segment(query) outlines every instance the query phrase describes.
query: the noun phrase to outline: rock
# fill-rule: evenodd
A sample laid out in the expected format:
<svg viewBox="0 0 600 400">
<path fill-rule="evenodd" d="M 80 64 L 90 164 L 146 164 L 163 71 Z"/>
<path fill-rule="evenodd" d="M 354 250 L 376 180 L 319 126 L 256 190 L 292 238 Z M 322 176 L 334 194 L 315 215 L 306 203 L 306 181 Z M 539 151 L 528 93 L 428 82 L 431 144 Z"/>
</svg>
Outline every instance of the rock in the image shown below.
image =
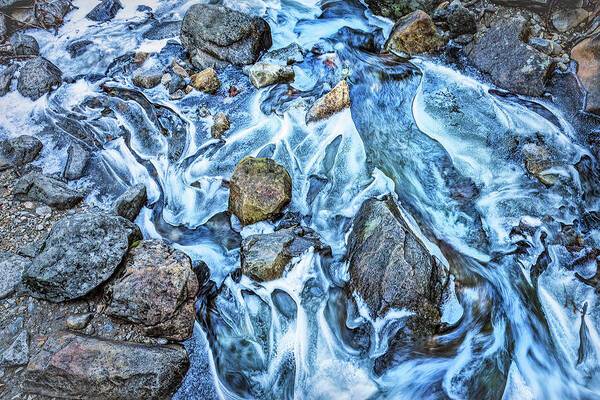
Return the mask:
<svg viewBox="0 0 600 400">
<path fill-rule="evenodd" d="M 551 0 L 491 0 L 493 3 L 501 5 L 510 7 L 527 8 L 539 11 L 541 10 L 545 10 L 548 6 Z"/>
<path fill-rule="evenodd" d="M 113 283 L 110 289 L 110 299 L 106 313 L 146 327 L 146 333 L 150 336 L 164 337 L 171 340 L 182 341 L 191 337 L 195 320 L 195 309 L 194 305 L 199 287 L 197 277 L 192 269 L 191 260 L 183 252 L 174 249 L 159 241 L 142 241 L 139 245 L 132 249 L 126 259 L 124 274 Z"/>
<path fill-rule="evenodd" d="M 342 80 L 329 92 L 315 102 L 308 111 L 306 117 L 306 122 L 308 123 L 328 118 L 346 108 L 350 107 L 350 94 L 348 85 L 346 80 Z"/>
<path fill-rule="evenodd" d="M 6 9 L 9 7 L 14 5 L 23 0 L 0 0 L 0 9 Z"/>
<path fill-rule="evenodd" d="M 61 70 L 49 61 L 42 57 L 38 57 L 27 62 L 21 68 L 17 88 L 22 95 L 36 101 L 40 97 L 49 92 L 55 87 L 59 86 L 62 81 L 62 74 Z"/>
<path fill-rule="evenodd" d="M 523 146 L 522 150 L 526 169 L 541 182 L 546 185 L 549 186 L 555 183 L 557 179 L 557 175 L 546 173 L 545 171 L 552 167 L 552 160 L 548 148 L 544 146 L 532 143 L 528 143 Z"/>
<path fill-rule="evenodd" d="M 135 220 L 139 214 L 142 208 L 146 205 L 147 199 L 147 191 L 145 185 L 141 184 L 136 184 L 125 191 L 115 202 L 113 208 L 113 212 L 118 215 L 131 221 Z"/>
<path fill-rule="evenodd" d="M 460 1 L 454 0 L 448 8 L 448 12 L 447 21 L 450 32 L 455 36 L 466 34 L 473 34 L 477 32 L 477 25 L 475 15 L 460 3 Z"/>
<path fill-rule="evenodd" d="M 367 306 L 372 318 L 381 317 L 392 308 L 402 308 L 414 313 L 407 322 L 407 332 L 416 337 L 428 336 L 434 333 L 439 323 L 440 315 L 439 309 L 443 291 L 447 283 L 448 277 L 447 271 L 435 257 L 431 255 L 423 243 L 413 232 L 393 199 L 389 198 L 383 200 L 370 199 L 363 204 L 355 219 L 348 243 L 347 258 L 349 262 L 350 280 L 346 288 L 349 294 L 357 293 Z"/>
<path fill-rule="evenodd" d="M 94 313 L 84 313 L 86 314 L 73 315 L 68 317 L 66 321 L 66 328 L 73 330 L 82 330 L 86 328 L 91 321 L 93 317 Z"/>
<path fill-rule="evenodd" d="M 23 374 L 24 381 L 23 388 L 28 393 L 51 397 L 98 400 L 103 399 L 123 400 L 142 399 L 148 400 L 153 399 L 160 400 L 170 398 L 183 379 L 189 366 L 189 361 L 185 350 L 180 346 L 151 346 L 104 340 L 86 336 L 81 336 L 69 333 L 61 333 L 50 336 L 39 353 L 33 356 Z"/>
<path fill-rule="evenodd" d="M 563 51 L 562 47 L 555 42 L 547 39 L 537 37 L 535 38 L 530 38 L 528 43 L 533 47 L 542 52 L 548 55 L 559 56 Z"/>
<path fill-rule="evenodd" d="M 21 56 L 39 56 L 39 45 L 37 41 L 33 36 L 27 35 L 20 33 L 16 33 L 11 36 L 10 41 L 16 55 Z"/>
<path fill-rule="evenodd" d="M 410 55 L 433 52 L 440 50 L 445 44 L 445 40 L 437 33 L 437 29 L 430 16 L 426 13 L 422 11 L 415 11 L 399 20 L 394 26 L 390 35 L 384 47 L 386 51 L 403 52 Z"/>
<path fill-rule="evenodd" d="M 36 1 L 34 11 L 35 18 L 38 24 L 46 29 L 57 27 L 63 24 L 65 15 L 72 9 L 71 0 L 42 0 L 40 1 Z"/>
<path fill-rule="evenodd" d="M 90 158 L 90 153 L 82 146 L 79 143 L 75 142 L 69 146 L 67 153 L 67 161 L 63 173 L 63 177 L 68 180 L 77 180 L 83 176 L 88 163 Z"/>
<path fill-rule="evenodd" d="M 55 302 L 59 302 L 83 297 L 107 281 L 116 271 L 132 243 L 142 237 L 138 227 L 122 217 L 98 213 L 83 213 L 65 217 L 54 225 L 44 243 L 42 250 L 33 260 L 31 264 L 24 272 L 23 281 L 35 297 Z"/>
<path fill-rule="evenodd" d="M 207 68 L 202 71 L 191 76 L 192 81 L 191 86 L 200 91 L 212 94 L 216 93 L 220 87 L 221 83 L 217 75 L 216 71 L 212 68 Z"/>
<path fill-rule="evenodd" d="M 104 0 L 99 4 L 86 15 L 86 19 L 87 18 L 93 21 L 100 22 L 105 22 L 110 20 L 114 18 L 119 10 L 123 8 L 123 6 L 119 0 Z"/>
<path fill-rule="evenodd" d="M 20 201 L 36 201 L 41 202 L 51 207 L 58 209 L 67 209 L 73 207 L 83 200 L 83 195 L 77 191 L 71 189 L 63 182 L 49 176 L 36 172 L 31 172 L 18 180 L 13 189 L 13 194 L 16 199 Z"/>
<path fill-rule="evenodd" d="M 587 92 L 585 110 L 600 115 L 600 85 L 597 84 L 600 82 L 600 32 L 585 39 L 576 45 L 571 52 L 571 58 L 577 62 L 577 75 L 583 86 Z"/>
<path fill-rule="evenodd" d="M 23 272 L 29 263 L 29 260 L 15 254 L 4 252 L 0 252 L 0 300 L 5 298 L 14 294 L 20 283 L 21 283 Z"/>
<path fill-rule="evenodd" d="M 260 62 L 253 65 L 249 70 L 250 79 L 252 83 L 256 88 L 260 88 L 279 83 L 286 83 L 293 82 L 295 75 L 293 69 L 287 65 L 269 64 Z"/>
<path fill-rule="evenodd" d="M 576 27 L 587 20 L 589 17 L 589 12 L 584 9 L 580 8 L 571 10 L 567 9 L 560 9 L 553 13 L 551 17 L 552 24 L 556 30 L 562 33 L 566 32 Z"/>
<path fill-rule="evenodd" d="M 220 139 L 225 132 L 230 129 L 230 122 L 226 114 L 221 112 L 217 114 L 214 118 L 213 124 L 211 128 L 211 136 L 216 139 Z"/>
<path fill-rule="evenodd" d="M 6 18 L 4 14 L 0 14 L 0 43 L 4 42 L 8 34 L 8 29 L 6 21 Z"/>
<path fill-rule="evenodd" d="M 252 16 L 221 6 L 209 4 L 194 4 L 185 14 L 181 30 L 180 38 L 183 45 L 190 54 L 192 63 L 199 69 L 216 66 L 220 67 L 229 64 L 241 66 L 255 63 L 263 51 L 267 50 L 272 44 L 271 31 L 269 25 L 264 19 Z"/>
<path fill-rule="evenodd" d="M 4 96 L 11 90 L 11 86 L 14 76 L 18 69 L 18 64 L 12 64 L 4 69 L 0 74 L 0 97 Z"/>
<path fill-rule="evenodd" d="M 312 247 L 317 251 L 321 251 L 325 249 L 318 236 L 312 229 L 297 227 L 293 228 L 282 229 L 269 234 L 264 234 L 252 235 L 243 240 L 241 248 L 241 269 L 243 274 L 259 282 L 275 280 L 281 278 L 285 268 L 293 258 L 299 256 Z"/>
<path fill-rule="evenodd" d="M 20 366 L 27 365 L 29 358 L 29 336 L 27 331 L 23 330 L 15 339 L 8 349 L 3 352 L 0 361 L 0 365 L 7 367 L 16 367 Z"/>
<path fill-rule="evenodd" d="M 284 207 L 291 201 L 292 191 L 292 182 L 290 176 L 283 166 L 270 159 L 262 158 L 246 157 L 236 167 L 230 182 L 229 212 L 237 216 L 243 225 L 248 225 L 261 221 L 274 219 L 280 215 Z"/>
<path fill-rule="evenodd" d="M 174 38 L 178 36 L 181 30 L 182 20 L 175 20 L 173 21 L 158 21 L 154 22 L 150 28 L 142 35 L 144 39 L 156 40 L 160 40 L 170 38 Z"/>
<path fill-rule="evenodd" d="M 260 62 L 268 64 L 289 65 L 296 63 L 301 63 L 304 59 L 304 52 L 302 48 L 296 43 L 291 44 L 282 48 L 274 50 L 270 50 L 261 57 Z"/>
<path fill-rule="evenodd" d="M 133 73 L 132 80 L 133 84 L 141 88 L 147 89 L 151 89 L 157 86 L 161 83 L 164 67 L 155 59 L 148 59 L 144 64 Z"/>
<path fill-rule="evenodd" d="M 77 40 L 67 45 L 66 49 L 69 53 L 71 57 L 71 58 L 75 58 L 83 54 L 87 50 L 89 46 L 93 44 L 94 43 L 90 40 Z"/>
<path fill-rule="evenodd" d="M 0 141 L 0 171 L 10 168 L 20 168 L 36 159 L 43 147 L 42 143 L 35 137 L 27 135 L 23 135 L 15 138 Z"/>
<path fill-rule="evenodd" d="M 426 12 L 432 12 L 441 0 L 367 0 L 366 2 L 375 14 L 387 17 L 395 21 L 404 16 L 418 10 L 422 10 Z"/>
<path fill-rule="evenodd" d="M 551 61 L 549 57 L 524 43 L 521 38 L 526 36 L 528 25 L 527 21 L 519 16 L 511 19 L 498 22 L 476 39 L 474 43 L 466 48 L 469 59 L 477 68 L 491 77 L 495 84 L 516 93 L 531 96 L 541 96 L 545 90 L 545 80 L 550 71 Z"/>
</svg>

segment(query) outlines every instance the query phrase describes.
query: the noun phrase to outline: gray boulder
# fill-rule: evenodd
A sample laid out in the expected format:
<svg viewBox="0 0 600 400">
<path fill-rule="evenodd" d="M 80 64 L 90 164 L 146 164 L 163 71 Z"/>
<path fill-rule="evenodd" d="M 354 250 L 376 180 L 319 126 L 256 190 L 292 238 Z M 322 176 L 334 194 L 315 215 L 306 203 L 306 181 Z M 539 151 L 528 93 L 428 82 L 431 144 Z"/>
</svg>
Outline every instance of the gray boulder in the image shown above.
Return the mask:
<svg viewBox="0 0 600 400">
<path fill-rule="evenodd" d="M 122 217 L 98 213 L 83 213 L 66 217 L 54 225 L 44 243 L 41 251 L 33 260 L 31 264 L 24 272 L 23 281 L 35 297 L 57 302 L 83 297 L 107 281 L 116 271 L 132 243 L 142 237 L 138 227 Z"/>
<path fill-rule="evenodd" d="M 248 15 L 222 6 L 206 4 L 194 4 L 185 15 L 181 29 L 180 38 L 183 45 L 189 53 L 194 66 L 200 69 L 211 67 L 221 67 L 229 64 L 240 65 L 249 65 L 257 61 L 261 54 L 272 45 L 272 41 L 270 27 L 264 19 Z"/>
<path fill-rule="evenodd" d="M 407 321 L 405 333 L 417 337 L 425 337 L 434 333 L 439 323 L 440 317 L 439 309 L 443 292 L 448 280 L 447 272 L 441 263 L 432 255 L 407 223 L 397 205 L 390 197 L 384 200 L 369 199 L 365 202 L 355 218 L 348 245 L 347 256 L 349 267 L 350 280 L 346 288 L 348 294 L 357 294 L 366 304 L 372 317 L 381 317 L 392 308 L 405 309 L 414 313 Z"/>
<path fill-rule="evenodd" d="M 69 188 L 67 184 L 59 180 L 38 172 L 31 172 L 18 180 L 13 189 L 13 194 L 16 199 L 22 201 L 38 201 L 57 209 L 67 209 L 73 207 L 83 200 L 83 195 L 79 192 Z"/>
<path fill-rule="evenodd" d="M 82 146 L 78 143 L 74 142 L 69 147 L 67 153 L 67 161 L 63 173 L 63 177 L 68 180 L 76 180 L 82 177 L 84 173 L 90 158 L 90 153 Z"/>
<path fill-rule="evenodd" d="M 0 97 L 6 95 L 11 89 L 11 85 L 16 72 L 18 69 L 18 64 L 12 64 L 0 72 Z"/>
<path fill-rule="evenodd" d="M 450 5 L 448 8 L 448 12 L 447 21 L 450 32 L 455 36 L 466 34 L 473 34 L 477 32 L 477 25 L 475 16 L 472 12 L 462 5 L 461 1 L 455 0 Z"/>
<path fill-rule="evenodd" d="M 60 69 L 43 57 L 38 57 L 29 61 L 21 67 L 17 87 L 18 91 L 24 96 L 36 100 L 40 97 L 49 92 L 55 87 L 59 86 L 62 81 L 62 73 Z"/>
<path fill-rule="evenodd" d="M 23 272 L 30 262 L 28 259 L 15 254 L 4 252 L 0 252 L 0 300 L 5 298 L 13 294 L 21 283 Z"/>
<path fill-rule="evenodd" d="M 32 36 L 24 34 L 17 32 L 11 36 L 10 41 L 16 55 L 23 56 L 39 56 L 39 45 L 36 39 Z"/>
<path fill-rule="evenodd" d="M 15 138 L 0 141 L 0 171 L 10 168 L 19 168 L 33 161 L 39 154 L 42 149 L 43 145 L 37 138 L 27 135 L 23 135 Z"/>
<path fill-rule="evenodd" d="M 142 184 L 137 184 L 126 190 L 115 202 L 113 209 L 115 214 L 132 221 L 136 219 L 142 208 L 146 205 L 147 199 L 147 194 L 146 187 Z"/>
<path fill-rule="evenodd" d="M 93 21 L 100 22 L 105 22 L 110 20 L 114 18 L 119 10 L 123 8 L 123 6 L 119 0 L 104 0 L 99 4 L 86 15 L 86 19 L 87 18 Z"/>
<path fill-rule="evenodd" d="M 519 94 L 533 96 L 541 96 L 545 90 L 545 82 L 550 70 L 551 62 L 549 57 L 525 43 L 528 29 L 528 21 L 520 17 L 515 17 L 507 20 L 500 21 L 477 38 L 473 44 L 466 49 L 469 58 L 476 68 L 489 75 L 496 85 Z"/>
<path fill-rule="evenodd" d="M 33 356 L 23 374 L 23 388 L 27 393 L 60 398 L 100 400 L 100 399 L 127 400 L 136 399 L 161 400 L 170 398 L 183 379 L 189 366 L 189 362 L 185 349 L 180 346 L 150 346 L 105 340 L 68 333 L 59 333 L 49 337 L 41 351 Z"/>
</svg>

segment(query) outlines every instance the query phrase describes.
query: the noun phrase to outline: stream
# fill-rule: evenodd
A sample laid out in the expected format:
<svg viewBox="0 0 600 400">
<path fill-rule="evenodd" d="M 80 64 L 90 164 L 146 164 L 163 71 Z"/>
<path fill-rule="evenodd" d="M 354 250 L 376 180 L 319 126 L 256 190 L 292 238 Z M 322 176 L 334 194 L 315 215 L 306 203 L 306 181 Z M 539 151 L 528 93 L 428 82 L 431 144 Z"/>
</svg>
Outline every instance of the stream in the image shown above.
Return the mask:
<svg viewBox="0 0 600 400">
<path fill-rule="evenodd" d="M 135 51 L 159 52 L 158 59 L 168 65 L 174 57 L 182 57 L 177 24 L 194 1 L 131 0 L 111 22 L 100 24 L 84 19 L 95 1 L 73 1 L 77 7 L 57 32 L 33 31 L 43 54 L 69 78 L 58 90 L 34 103 L 14 91 L 0 99 L 0 137 L 36 132 L 44 143 L 44 173 L 60 172 L 63 167 L 57 155 L 74 139 L 93 152 L 91 175 L 70 185 L 87 191 L 88 203 L 104 209 L 131 184 L 144 183 L 150 200 L 136 221 L 146 238 L 164 239 L 210 269 L 212 284 L 202 289 L 194 337 L 186 343 L 193 365 L 175 399 L 245 398 L 284 399 L 600 399 L 600 306 L 596 289 L 575 276 L 592 277 L 596 272 L 595 248 L 600 245 L 598 162 L 565 111 L 547 98 L 523 98 L 498 90 L 456 58 L 424 56 L 406 60 L 378 51 L 392 28 L 392 22 L 375 16 L 358 0 L 223 0 L 226 6 L 266 18 L 272 29 L 274 50 L 295 42 L 308 52 L 303 62 L 295 64 L 293 90 L 282 84 L 256 90 L 240 68 L 231 66 L 218 72 L 223 86 L 215 96 L 195 91 L 175 101 L 162 86 L 142 92 L 131 83 L 131 60 Z M 389 368 L 381 368 L 381 358 L 404 315 L 401 309 L 373 321 L 365 311 L 351 312 L 341 289 L 349 278 L 345 244 L 355 215 L 365 199 L 389 194 L 396 198 L 431 251 L 449 267 L 453 277 L 441 314 L 444 328 L 436 337 L 388 356 Z M 261 284 L 235 274 L 240 264 L 240 241 L 249 234 L 273 232 L 275 224 L 263 222 L 243 228 L 227 215 L 228 181 L 238 161 L 249 155 L 273 158 L 288 170 L 294 183 L 290 209 L 333 250 L 330 258 L 310 250 L 297 258 L 283 278 Z M 350 85 L 351 108 L 318 123 L 305 124 L 307 106 L 345 77 Z M 542 144 L 553 161 L 545 183 L 527 172 L 522 149 L 525 144 Z M 227 113 L 232 123 L 224 142 L 210 138 L 211 117 L 201 110 Z M 357 348 L 349 338 L 365 322 L 373 327 L 369 347 Z M 89 41 L 82 53 L 73 59 L 66 48 L 81 40 Z M 240 91 L 234 98 L 226 94 L 232 84 Z M 153 8 L 153 17 L 140 8 L 140 4 Z M 575 245 L 582 236 L 586 246 Z"/>
</svg>

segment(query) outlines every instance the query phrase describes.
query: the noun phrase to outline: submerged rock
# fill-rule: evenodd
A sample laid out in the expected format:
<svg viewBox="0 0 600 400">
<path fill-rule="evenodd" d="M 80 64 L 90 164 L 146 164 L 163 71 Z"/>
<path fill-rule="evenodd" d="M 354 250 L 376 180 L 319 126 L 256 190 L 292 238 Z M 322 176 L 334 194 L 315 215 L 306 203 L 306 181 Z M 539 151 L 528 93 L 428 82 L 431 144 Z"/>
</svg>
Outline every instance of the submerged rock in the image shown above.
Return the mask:
<svg viewBox="0 0 600 400">
<path fill-rule="evenodd" d="M 226 114 L 221 112 L 217 114 L 214 118 L 213 124 L 211 128 L 211 136 L 216 139 L 220 139 L 225 132 L 230 129 L 230 123 L 229 119 Z"/>
<path fill-rule="evenodd" d="M 137 184 L 126 190 L 115 202 L 113 208 L 113 212 L 118 215 L 131 221 L 135 220 L 139 214 L 142 208 L 146 205 L 147 199 L 147 191 L 145 185 L 141 184 Z"/>
<path fill-rule="evenodd" d="M 417 337 L 429 336 L 435 332 L 440 321 L 439 309 L 443 292 L 448 280 L 448 274 L 443 266 L 429 251 L 410 227 L 393 199 L 389 198 L 383 200 L 370 199 L 363 204 L 354 220 L 353 226 L 348 243 L 347 258 L 349 262 L 350 280 L 346 288 L 349 294 L 357 294 L 366 305 L 373 318 L 384 316 L 391 308 L 406 309 L 414 314 L 407 321 L 405 333 Z"/>
<path fill-rule="evenodd" d="M 445 45 L 446 41 L 437 33 L 437 29 L 430 16 L 426 13 L 422 11 L 415 11 L 399 20 L 395 25 L 384 47 L 386 51 L 403 52 L 411 55 L 438 51 Z"/>
<path fill-rule="evenodd" d="M 295 75 L 293 69 L 286 65 L 271 64 L 260 62 L 253 65 L 249 70 L 249 74 L 251 82 L 256 88 L 260 88 L 279 83 L 286 83 L 293 82 Z"/>
<path fill-rule="evenodd" d="M 587 92 L 587 98 L 585 107 L 586 111 L 600 115 L 600 85 L 597 83 L 600 82 L 600 31 L 590 37 L 585 39 L 579 43 L 572 49 L 571 56 L 577 63 L 577 75 Z"/>
<path fill-rule="evenodd" d="M 190 54 L 192 63 L 199 69 L 218 66 L 219 67 L 229 64 L 240 65 L 249 65 L 257 61 L 263 51 L 267 50 L 272 44 L 271 32 L 268 24 L 264 19 L 252 16 L 221 6 L 209 4 L 195 4 L 185 14 L 181 30 L 180 38 L 183 45 Z"/>
<path fill-rule="evenodd" d="M 189 366 L 189 360 L 182 346 L 150 346 L 105 340 L 68 333 L 60 333 L 50 336 L 45 342 L 41 351 L 33 356 L 24 373 L 23 389 L 28 393 L 52 397 L 79 399 L 117 399 L 121 400 L 142 399 L 146 400 L 153 399 L 159 400 L 170 398 L 183 379 Z"/>
<path fill-rule="evenodd" d="M 36 100 L 60 85 L 62 81 L 62 74 L 61 70 L 49 61 L 42 57 L 38 57 L 27 62 L 21 67 L 17 87 L 18 91 L 24 96 Z"/>
<path fill-rule="evenodd" d="M 21 283 L 23 272 L 28 265 L 30 261 L 25 258 L 15 254 L 4 252 L 0 252 L 0 300 L 5 298 L 13 294 Z"/>
<path fill-rule="evenodd" d="M 348 85 L 346 81 L 342 80 L 329 92 L 315 102 L 308 111 L 306 117 L 306 122 L 308 123 L 328 118 L 350 106 L 350 94 Z"/>
<path fill-rule="evenodd" d="M 156 336 L 178 341 L 185 340 L 191 336 L 195 320 L 195 312 L 194 305 L 198 288 L 198 282 L 190 261 L 189 257 L 182 252 L 174 249 L 159 241 L 143 241 L 132 249 L 126 259 L 124 274 L 113 283 L 110 288 L 110 299 L 107 310 L 108 314 L 115 316 L 146 327 L 146 333 L 150 336 Z"/>
<path fill-rule="evenodd" d="M 192 87 L 198 90 L 206 93 L 213 94 L 217 92 L 221 85 L 221 83 L 216 72 L 213 68 L 207 68 L 202 71 L 191 76 L 191 83 Z"/>
<path fill-rule="evenodd" d="M 86 19 L 87 18 L 93 21 L 100 22 L 105 22 L 110 20 L 114 18 L 119 10 L 123 8 L 123 6 L 119 0 L 104 0 L 99 4 L 86 15 Z"/>
<path fill-rule="evenodd" d="M 39 56 L 39 45 L 37 41 L 33 36 L 27 35 L 20 33 L 16 33 L 11 36 L 10 41 L 16 55 L 21 56 Z"/>
<path fill-rule="evenodd" d="M 63 173 L 63 177 L 68 180 L 77 180 L 83 176 L 88 163 L 90 158 L 90 153 L 82 146 L 78 143 L 74 142 L 69 147 L 67 153 L 67 161 Z"/>
<path fill-rule="evenodd" d="M 36 159 L 42 149 L 43 146 L 40 140 L 32 136 L 27 135 L 23 135 L 15 138 L 0 141 L 0 171 L 10 168 L 19 168 L 31 162 Z"/>
<path fill-rule="evenodd" d="M 44 243 L 42 250 L 33 260 L 31 264 L 24 272 L 23 281 L 30 290 L 33 296 L 54 302 L 76 299 L 85 296 L 108 280 L 116 271 L 132 243 L 141 237 L 138 227 L 122 217 L 98 213 L 82 213 L 64 218 L 54 225 Z"/>
<path fill-rule="evenodd" d="M 236 167 L 230 182 L 229 210 L 232 214 L 236 215 L 243 225 L 249 225 L 260 221 L 273 219 L 281 215 L 283 208 L 291 201 L 292 191 L 292 182 L 289 174 L 284 167 L 270 159 L 262 158 L 246 157 Z"/>
<path fill-rule="evenodd" d="M 31 172 L 18 180 L 13 189 L 13 194 L 16 199 L 22 201 L 28 201 L 28 200 L 41 202 L 51 207 L 58 209 L 67 209 L 73 207 L 83 200 L 83 194 L 70 188 L 64 182 L 38 172 Z"/>
</svg>

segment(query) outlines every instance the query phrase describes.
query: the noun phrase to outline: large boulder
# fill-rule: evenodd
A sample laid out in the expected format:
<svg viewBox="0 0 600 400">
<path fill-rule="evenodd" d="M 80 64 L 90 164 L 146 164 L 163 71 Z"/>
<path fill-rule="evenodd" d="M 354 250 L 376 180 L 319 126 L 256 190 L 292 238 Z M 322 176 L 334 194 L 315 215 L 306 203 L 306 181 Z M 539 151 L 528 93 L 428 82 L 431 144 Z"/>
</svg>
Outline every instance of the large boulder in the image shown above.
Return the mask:
<svg viewBox="0 0 600 400">
<path fill-rule="evenodd" d="M 21 282 L 22 278 L 23 272 L 29 263 L 29 260 L 25 258 L 15 254 L 4 252 L 0 252 L 0 300 L 5 298 L 13 294 Z"/>
<path fill-rule="evenodd" d="M 73 207 L 83 200 L 83 195 L 79 192 L 68 187 L 64 182 L 38 172 L 31 172 L 18 180 L 13 189 L 12 193 L 17 200 L 24 201 L 36 201 L 41 202 L 51 207 L 58 209 L 67 209 Z"/>
<path fill-rule="evenodd" d="M 60 69 L 43 57 L 37 57 L 23 64 L 20 70 L 20 74 L 18 80 L 17 89 L 22 95 L 31 99 L 36 100 L 45 94 L 50 92 L 54 88 L 60 85 L 62 81 L 62 73 Z"/>
<path fill-rule="evenodd" d="M 32 136 L 26 135 L 22 135 L 17 137 L 0 141 L 0 171 L 10 168 L 19 168 L 31 162 L 36 159 L 42 149 L 43 146 L 40 140 Z"/>
<path fill-rule="evenodd" d="M 110 300 L 106 313 L 146 327 L 146 333 L 150 336 L 156 336 L 178 341 L 185 340 L 191 336 L 195 319 L 195 310 L 194 305 L 198 288 L 198 281 L 192 267 L 189 257 L 182 252 L 174 249 L 159 241 L 142 241 L 139 245 L 132 249 L 126 260 L 124 274 L 110 286 Z"/>
<path fill-rule="evenodd" d="M 347 258 L 349 262 L 350 280 L 346 288 L 349 293 L 358 295 L 366 305 L 372 318 L 383 317 L 391 308 L 404 309 L 413 313 L 407 322 L 405 332 L 415 337 L 424 337 L 434 333 L 440 321 L 439 309 L 443 291 L 448 281 L 448 273 L 442 264 L 432 255 L 407 222 L 393 199 L 388 198 L 384 200 L 369 199 L 363 204 L 355 219 L 348 243 Z"/>
<path fill-rule="evenodd" d="M 151 346 L 104 340 L 67 333 L 59 333 L 49 337 L 40 352 L 32 357 L 24 372 L 23 388 L 28 393 L 51 397 L 77 399 L 147 400 L 152 399 L 161 400 L 170 398 L 181 382 L 189 366 L 189 360 L 182 346 Z"/>
<path fill-rule="evenodd" d="M 476 68 L 489 75 L 496 85 L 519 94 L 534 96 L 541 96 L 545 90 L 545 81 L 550 71 L 551 61 L 547 55 L 526 44 L 529 22 L 520 16 L 499 21 L 477 38 L 474 43 L 466 49 L 469 58 Z"/>
<path fill-rule="evenodd" d="M 232 214 L 236 215 L 244 226 L 265 220 L 271 220 L 279 216 L 286 205 L 291 201 L 292 191 L 292 182 L 289 174 L 284 167 L 270 159 L 262 158 L 247 157 L 236 166 L 230 182 L 229 210 Z"/>
<path fill-rule="evenodd" d="M 349 108 L 351 104 L 350 99 L 350 91 L 346 80 L 342 80 L 329 92 L 315 102 L 308 111 L 306 115 L 306 123 L 313 122 L 328 118 L 339 112 L 343 111 L 345 108 Z"/>
<path fill-rule="evenodd" d="M 252 64 L 257 61 L 263 51 L 267 50 L 272 44 L 271 32 L 268 24 L 264 19 L 248 15 L 222 6 L 207 4 L 194 4 L 185 15 L 181 29 L 180 38 L 183 45 L 190 54 L 192 63 L 198 68 L 219 67 L 231 64 L 240 66 Z"/>
<path fill-rule="evenodd" d="M 44 243 L 41 251 L 34 259 L 23 275 L 23 281 L 35 297 L 57 302 L 79 298 L 88 294 L 108 280 L 115 273 L 133 242 L 142 237 L 138 227 L 122 217 L 98 213 L 83 213 L 66 217 L 54 225 Z"/>
<path fill-rule="evenodd" d="M 430 16 L 423 11 L 418 10 L 400 19 L 395 25 L 385 45 L 385 51 L 403 52 L 411 55 L 438 51 L 445 45 L 446 41 L 437 32 L 436 26 Z"/>
<path fill-rule="evenodd" d="M 441 0 L 366 0 L 366 2 L 371 9 L 375 14 L 387 17 L 395 21 L 402 17 L 415 11 L 420 10 L 427 12 L 432 12 L 438 4 L 442 2 Z"/>
<path fill-rule="evenodd" d="M 571 58 L 577 62 L 577 75 L 587 92 L 586 111 L 598 114 L 600 115 L 600 85 L 598 84 L 600 81 L 600 31 L 592 36 L 583 40 L 572 49 Z"/>
<path fill-rule="evenodd" d="M 83 176 L 88 163 L 90 158 L 90 153 L 80 144 L 74 141 L 69 147 L 67 153 L 67 161 L 63 173 L 63 177 L 68 180 L 77 180 Z"/>
</svg>

